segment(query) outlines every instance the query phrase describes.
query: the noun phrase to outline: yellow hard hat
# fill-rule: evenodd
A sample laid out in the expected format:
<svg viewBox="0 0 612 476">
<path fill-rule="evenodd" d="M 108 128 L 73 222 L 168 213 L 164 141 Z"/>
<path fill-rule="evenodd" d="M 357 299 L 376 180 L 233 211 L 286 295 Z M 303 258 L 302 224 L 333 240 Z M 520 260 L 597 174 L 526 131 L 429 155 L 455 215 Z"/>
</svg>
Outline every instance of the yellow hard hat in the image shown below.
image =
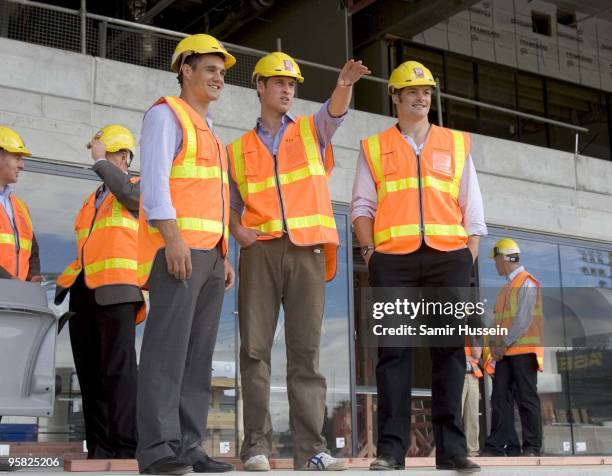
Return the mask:
<svg viewBox="0 0 612 476">
<path fill-rule="evenodd" d="M 489 255 L 489 258 L 494 259 L 498 255 L 502 255 L 504 256 L 516 254 L 520 254 L 520 249 L 516 241 L 510 238 L 503 238 L 497 241 L 496 241 Z"/>
<path fill-rule="evenodd" d="M 5 126 L 0 126 L 0 148 L 12 153 L 19 154 L 23 156 L 29 156 L 33 154 L 29 151 L 26 147 L 22 139 L 17 132 L 10 128 Z"/>
<path fill-rule="evenodd" d="M 415 61 L 406 61 L 393 70 L 389 78 L 388 85 L 389 94 L 392 94 L 396 90 L 411 86 L 427 86 L 436 87 L 436 83 L 431 71 L 422 64 Z"/>
<path fill-rule="evenodd" d="M 277 76 L 281 76 L 295 78 L 298 82 L 303 83 L 304 79 L 301 73 L 299 66 L 292 57 L 282 52 L 273 52 L 259 59 L 254 69 L 252 76 L 252 80 L 255 81 L 258 76 L 268 77 Z"/>
<path fill-rule="evenodd" d="M 225 68 L 228 69 L 236 63 L 235 57 L 228 52 L 219 40 L 210 35 L 204 34 L 196 34 L 185 38 L 178 43 L 173 54 L 171 62 L 171 71 L 178 72 L 183 55 L 198 54 L 219 53 L 223 55 L 225 59 Z"/>
<path fill-rule="evenodd" d="M 129 150 L 133 155 L 135 152 L 135 139 L 133 135 L 126 127 L 116 124 L 111 124 L 100 129 L 102 136 L 98 139 L 105 144 L 107 152 L 116 152 L 122 150 Z"/>
</svg>

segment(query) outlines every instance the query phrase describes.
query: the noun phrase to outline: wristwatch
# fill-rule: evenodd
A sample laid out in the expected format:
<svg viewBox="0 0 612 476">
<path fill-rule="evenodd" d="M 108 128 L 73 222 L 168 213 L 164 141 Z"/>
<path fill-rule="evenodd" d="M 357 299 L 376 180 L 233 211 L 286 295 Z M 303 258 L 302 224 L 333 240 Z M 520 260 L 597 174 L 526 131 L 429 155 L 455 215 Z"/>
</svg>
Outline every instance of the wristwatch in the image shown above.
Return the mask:
<svg viewBox="0 0 612 476">
<path fill-rule="evenodd" d="M 368 245 L 366 246 L 362 246 L 360 249 L 361 256 L 364 257 L 366 256 L 368 252 L 372 251 L 376 248 L 372 245 Z"/>
</svg>

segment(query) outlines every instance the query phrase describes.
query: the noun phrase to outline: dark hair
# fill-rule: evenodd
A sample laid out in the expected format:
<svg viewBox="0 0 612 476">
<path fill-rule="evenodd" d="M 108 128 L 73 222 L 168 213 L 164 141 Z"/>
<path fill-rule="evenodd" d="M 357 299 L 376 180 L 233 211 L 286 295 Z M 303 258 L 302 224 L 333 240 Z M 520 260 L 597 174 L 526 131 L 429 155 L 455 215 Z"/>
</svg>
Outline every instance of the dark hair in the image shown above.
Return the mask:
<svg viewBox="0 0 612 476">
<path fill-rule="evenodd" d="M 269 77 L 265 77 L 261 75 L 258 75 L 256 79 L 256 86 L 257 84 L 257 83 L 261 82 L 266 86 L 269 79 Z M 257 94 L 258 98 L 260 98 L 260 95 L 258 91 Z"/>
<path fill-rule="evenodd" d="M 202 54 L 198 53 L 194 53 L 186 57 L 186 59 L 179 64 L 179 69 L 177 77 L 178 83 L 182 88 L 183 83 L 183 79 L 181 69 L 182 65 L 186 64 L 190 66 L 192 69 L 196 69 L 198 64 L 203 56 L 212 55 L 219 57 L 225 61 L 225 56 L 221 53 L 206 53 Z"/>
</svg>

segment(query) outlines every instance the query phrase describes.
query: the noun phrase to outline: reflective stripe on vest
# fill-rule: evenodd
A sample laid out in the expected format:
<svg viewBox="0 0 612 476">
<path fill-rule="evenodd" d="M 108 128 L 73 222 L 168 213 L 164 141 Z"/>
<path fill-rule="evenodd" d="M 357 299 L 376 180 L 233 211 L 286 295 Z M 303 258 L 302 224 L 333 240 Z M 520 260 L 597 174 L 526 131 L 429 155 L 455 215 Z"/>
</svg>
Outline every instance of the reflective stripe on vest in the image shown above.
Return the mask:
<svg viewBox="0 0 612 476">
<path fill-rule="evenodd" d="M 530 279 L 536 286 L 537 297 L 532 314 L 532 322 L 522 335 L 506 350 L 505 355 L 517 355 L 533 353 L 536 355 L 539 371 L 543 371 L 543 359 L 544 355 L 543 346 L 543 313 L 540 283 L 527 271 L 522 271 L 515 276 L 513 280 L 509 283 L 504 284 L 499 292 L 495 309 L 496 324 L 507 329 L 511 327 L 517 312 L 519 291 L 527 279 Z"/>
<path fill-rule="evenodd" d="M 303 116 L 288 124 L 280 143 L 277 156 L 273 156 L 257 135 L 256 130 L 251 130 L 228 146 L 231 164 L 231 173 L 245 206 L 242 218 L 242 225 L 268 234 L 257 239 L 264 240 L 282 236 L 284 224 L 293 244 L 302 246 L 324 244 L 327 270 L 325 278 L 330 279 L 335 275 L 335 263 L 336 247 L 339 242 L 327 182 L 333 166 L 333 156 L 330 145 L 325 149 L 325 158 L 321 159 L 321 153 L 313 116 Z M 283 210 L 285 214 L 283 224 Z"/>
<path fill-rule="evenodd" d="M 369 137 L 362 142 L 362 147 L 377 189 L 378 205 L 374 228 L 374 243 L 378 251 L 401 254 L 415 251 L 420 245 L 422 235 L 430 247 L 444 251 L 449 251 L 465 247 L 467 243 L 467 234 L 462 224 L 462 215 L 458 205 L 459 188 L 469 148 L 465 142 L 470 140 L 464 133 L 432 125 L 424 148 L 418 159 L 411 147 L 395 126 L 379 134 Z"/>
<path fill-rule="evenodd" d="M 229 232 L 229 186 L 227 160 L 224 149 L 202 118 L 184 101 L 178 97 L 163 97 L 154 104 L 166 103 L 174 113 L 181 127 L 183 138 L 182 147 L 173 162 L 169 179 L 171 199 L 177 214 L 176 224 L 186 245 L 191 248 L 202 249 L 212 249 L 221 241 L 221 252 L 225 257 Z M 141 206 L 140 215 L 139 252 L 137 271 L 140 284 L 144 285 L 148 278 L 156 252 L 165 245 L 164 239 L 156 228 L 150 225 Z"/>
<path fill-rule="evenodd" d="M 138 221 L 111 193 L 107 194 L 97 210 L 95 206 L 96 194 L 94 191 L 85 201 L 75 220 L 75 233 L 77 241 L 77 259 L 68 265 L 57 280 L 58 286 L 68 288 L 72 286 L 78 276 L 83 270 L 84 260 L 84 278 L 86 286 L 92 289 L 107 285 L 129 285 L 138 286 L 137 273 L 137 263 Z M 139 179 L 131 178 L 133 183 Z"/>
<path fill-rule="evenodd" d="M 476 359 L 472 356 L 471 347 L 467 346 L 465 348 L 465 352 L 467 360 L 471 366 L 472 372 L 475 377 L 479 378 L 483 377 L 483 374 L 478 364 L 478 360 Z"/>
<path fill-rule="evenodd" d="M 31 217 L 27 205 L 12 192 L 9 197 L 13 212 L 13 222 L 12 224 L 7 212 L 4 207 L 0 206 L 0 265 L 13 276 L 21 280 L 26 280 L 29 273 L 29 263 L 33 241 L 33 230 Z M 16 242 L 15 233 L 18 237 L 18 243 Z M 13 228 L 14 223 L 15 231 Z"/>
</svg>

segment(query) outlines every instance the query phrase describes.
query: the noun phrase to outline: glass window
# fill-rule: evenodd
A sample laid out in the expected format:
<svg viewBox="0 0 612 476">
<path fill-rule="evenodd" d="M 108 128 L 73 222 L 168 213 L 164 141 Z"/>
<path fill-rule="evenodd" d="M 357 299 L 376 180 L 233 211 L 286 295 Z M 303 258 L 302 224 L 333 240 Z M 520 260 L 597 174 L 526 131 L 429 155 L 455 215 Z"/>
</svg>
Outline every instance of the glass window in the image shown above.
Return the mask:
<svg viewBox="0 0 612 476">
<path fill-rule="evenodd" d="M 40 249 L 41 271 L 50 307 L 59 316 L 68 310 L 68 300 L 58 307 L 53 304 L 56 278 L 75 257 L 74 219 L 84 200 L 97 187 L 97 183 L 91 180 L 24 171 L 20 174 L 19 181 L 14 187 L 15 193 L 27 203 L 32 215 L 34 230 Z M 63 441 L 84 438 L 80 400 L 68 331 L 66 327 L 59 335 L 56 344 L 56 371 L 61 379 L 61 392 L 56 398 L 53 418 L 39 418 L 39 441 Z M 13 420 L 8 417 L 3 422 L 9 422 Z"/>
<path fill-rule="evenodd" d="M 494 260 L 487 258 L 495 242 L 502 237 L 510 236 L 516 240 L 521 250 L 520 262 L 542 285 L 544 316 L 544 336 L 545 340 L 544 357 L 544 372 L 538 374 L 538 392 L 541 404 L 544 444 L 543 451 L 548 454 L 564 454 L 563 441 L 571 441 L 571 429 L 567 417 L 570 407 L 568 389 L 563 383 L 567 373 L 557 367 L 557 353 L 565 351 L 563 329 L 562 301 L 558 246 L 552 243 L 514 236 L 505 232 L 503 236 L 493 233 L 481 240 L 481 258 L 479 262 L 479 280 L 481 292 L 481 299 L 486 299 L 488 309 L 492 311 L 499 290 L 507 279 L 497 274 Z M 486 386 L 486 405 L 490 406 L 490 395 L 491 387 L 488 379 Z M 520 431 L 520 421 L 515 417 L 516 431 Z M 552 343 L 559 344 L 552 347 Z"/>
<path fill-rule="evenodd" d="M 609 390 L 612 385 L 612 326 L 609 319 L 612 302 L 612 247 L 598 248 L 580 244 L 572 245 L 556 243 L 554 238 L 531 239 L 524 234 L 514 236 L 521 248 L 521 262 L 542 282 L 545 323 L 545 371 L 538 375 L 538 391 L 541 401 L 545 453 L 551 454 L 609 454 L 612 450 L 612 408 L 609 397 Z M 498 277 L 492 260 L 481 259 L 479 267 L 481 288 L 491 292 L 504 281 Z M 502 236 L 513 236 L 512 232 L 493 233 L 482 240 L 481 251 L 488 254 L 494 242 Z M 585 314 L 585 302 L 590 313 Z M 521 426 L 516 421 L 517 431 Z"/>
<path fill-rule="evenodd" d="M 341 244 L 337 256 L 337 273 L 335 279 L 327 284 L 320 352 L 320 372 L 325 376 L 327 384 L 326 409 L 323 432 L 329 449 L 334 456 L 349 456 L 352 452 L 352 434 L 350 370 L 349 323 L 348 318 L 350 301 L 349 256 L 348 215 L 337 212 L 335 218 Z M 285 316 L 281 306 L 272 352 L 270 407 L 273 432 L 272 457 L 293 457 L 293 445 L 289 423 L 289 410 L 286 381 L 286 367 L 287 367 L 284 326 Z"/>
<path fill-rule="evenodd" d="M 512 70 L 507 69 L 485 64 L 477 64 L 478 78 L 478 95 L 479 101 L 503 107 L 512 110 L 516 109 L 516 94 L 515 75 Z M 512 140 L 516 140 L 518 136 L 516 116 L 498 112 L 484 108 L 480 108 L 480 127 L 478 132 L 485 135 Z"/>
<path fill-rule="evenodd" d="M 609 128 L 605 95 L 601 92 L 552 80 L 548 80 L 547 84 L 548 104 L 549 117 L 567 123 L 587 127 L 589 132 L 580 134 L 579 150 L 581 154 L 610 160 L 610 147 Z M 574 152 L 575 134 L 568 129 L 555 126 L 551 126 L 551 147 L 570 152 Z"/>
<path fill-rule="evenodd" d="M 446 92 L 458 96 L 470 99 L 476 99 L 476 94 L 474 76 L 474 66 L 472 62 L 449 56 L 446 63 L 447 69 L 446 88 Z M 447 127 L 460 130 L 469 131 L 478 131 L 478 122 L 477 107 L 455 101 L 447 100 Z"/>
<path fill-rule="evenodd" d="M 557 364 L 566 371 L 567 377 L 564 382 L 571 402 L 571 411 L 567 416 L 572 425 L 574 437 L 574 448 L 577 453 L 596 454 L 609 454 L 612 450 L 612 404 L 609 397 L 609 391 L 612 386 L 612 323 L 610 319 L 610 307 L 612 303 L 612 250 L 596 249 L 583 246 L 560 246 L 560 258 L 566 308 L 566 328 L 575 325 L 584 336 L 572 339 L 567 349 L 557 355 Z M 584 301 L 588 301 L 588 307 L 584 305 Z"/>
<path fill-rule="evenodd" d="M 517 73 L 517 90 L 518 110 L 527 113 L 542 117 L 546 116 L 543 81 L 541 78 L 523 73 Z M 520 141 L 526 143 L 543 147 L 548 147 L 546 124 L 541 122 L 523 118 L 519 118 L 520 136 Z"/>
</svg>

